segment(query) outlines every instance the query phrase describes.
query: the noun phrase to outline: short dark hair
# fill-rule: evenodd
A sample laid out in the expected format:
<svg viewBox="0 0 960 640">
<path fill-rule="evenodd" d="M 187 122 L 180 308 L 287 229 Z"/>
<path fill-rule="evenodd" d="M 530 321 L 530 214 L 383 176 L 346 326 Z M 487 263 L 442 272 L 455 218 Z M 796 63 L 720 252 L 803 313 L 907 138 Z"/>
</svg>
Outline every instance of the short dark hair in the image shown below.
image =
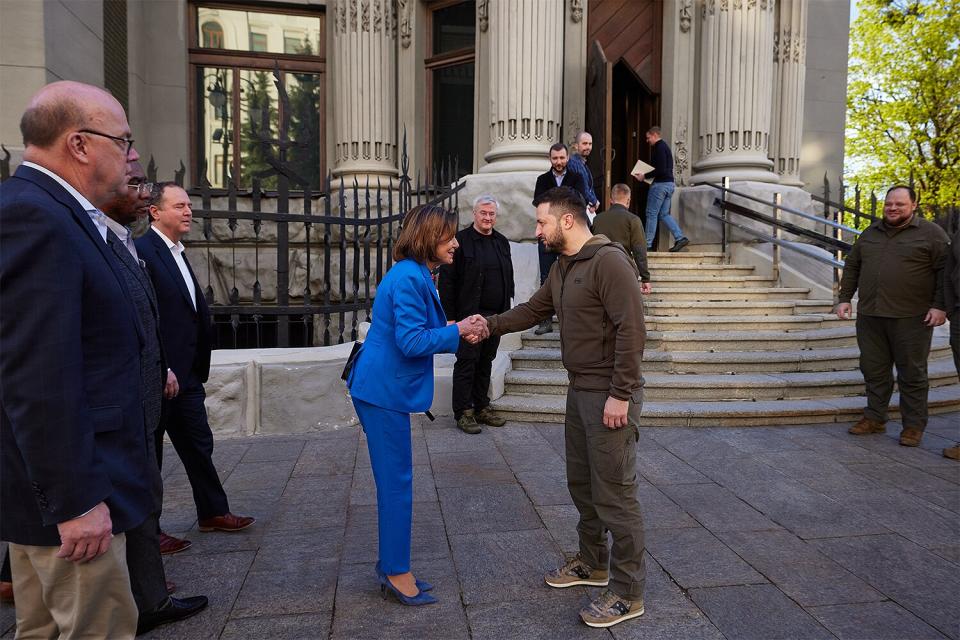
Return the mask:
<svg viewBox="0 0 960 640">
<path fill-rule="evenodd" d="M 33 146 L 44 149 L 49 149 L 61 135 L 70 130 L 81 128 L 84 124 L 87 115 L 77 101 L 67 96 L 63 96 L 41 101 L 28 107 L 24 112 L 20 121 L 20 128 L 24 146 Z"/>
<path fill-rule="evenodd" d="M 579 143 L 581 139 L 584 135 L 591 135 L 590 133 L 585 130 L 580 130 L 575 134 L 574 139 L 575 143 Z"/>
<path fill-rule="evenodd" d="M 646 134 L 651 134 L 662 135 L 661 128 L 658 126 L 652 126 L 647 130 Z"/>
<path fill-rule="evenodd" d="M 911 202 L 915 204 L 917 201 L 917 195 L 915 189 L 911 186 L 904 184 L 895 184 L 886 190 L 885 197 L 895 190 L 902 189 L 907 191 L 909 195 Z"/>
<path fill-rule="evenodd" d="M 629 197 L 633 194 L 629 186 L 623 183 L 616 183 L 611 188 L 611 198 Z"/>
<path fill-rule="evenodd" d="M 454 236 L 458 230 L 459 216 L 455 211 L 448 210 L 436 205 L 424 204 L 412 208 L 404 217 L 401 230 L 393 250 L 393 260 L 398 261 L 409 258 L 424 264 L 437 259 L 435 253 L 437 245 L 445 239 Z"/>
<path fill-rule="evenodd" d="M 557 142 L 549 147 L 549 152 L 559 151 L 563 151 L 568 153 L 568 149 L 566 145 L 561 142 Z"/>
<path fill-rule="evenodd" d="M 551 188 L 534 201 L 535 206 L 546 203 L 550 205 L 550 213 L 559 219 L 562 215 L 572 214 L 575 220 L 587 226 L 590 222 L 586 212 L 586 204 L 581 194 L 573 188 L 565 186 Z"/>
<path fill-rule="evenodd" d="M 149 206 L 159 206 L 167 189 L 172 187 L 183 188 L 182 186 L 173 181 L 162 181 L 155 184 L 149 200 Z"/>
</svg>

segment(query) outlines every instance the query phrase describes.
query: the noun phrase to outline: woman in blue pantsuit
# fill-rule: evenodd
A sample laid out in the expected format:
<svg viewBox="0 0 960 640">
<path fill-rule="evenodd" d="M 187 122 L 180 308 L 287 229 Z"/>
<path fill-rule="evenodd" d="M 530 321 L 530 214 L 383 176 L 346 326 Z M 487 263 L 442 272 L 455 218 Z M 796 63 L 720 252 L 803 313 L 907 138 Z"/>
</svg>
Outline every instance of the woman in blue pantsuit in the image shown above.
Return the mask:
<svg viewBox="0 0 960 640">
<path fill-rule="evenodd" d="M 456 213 L 431 205 L 414 207 L 406 216 L 393 253 L 396 262 L 377 287 L 370 329 L 348 379 L 353 404 L 365 432 L 377 490 L 379 526 L 379 559 L 377 571 L 384 597 L 391 592 L 404 604 L 418 605 L 437 602 L 428 592 L 432 586 L 415 578 L 410 569 L 410 551 L 412 508 L 412 462 L 410 413 L 428 411 L 433 397 L 433 354 L 457 352 L 460 337 L 477 343 L 486 327 L 474 317 L 455 323 L 447 323 L 431 274 L 440 264 L 451 264 L 458 244 L 455 238 L 458 222 Z"/>
</svg>

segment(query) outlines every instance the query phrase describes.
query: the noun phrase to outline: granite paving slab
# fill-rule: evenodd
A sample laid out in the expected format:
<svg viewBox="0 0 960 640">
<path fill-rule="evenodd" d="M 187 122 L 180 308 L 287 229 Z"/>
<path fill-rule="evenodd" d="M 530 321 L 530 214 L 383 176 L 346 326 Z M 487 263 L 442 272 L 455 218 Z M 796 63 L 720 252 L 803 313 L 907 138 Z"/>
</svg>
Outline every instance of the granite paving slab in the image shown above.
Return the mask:
<svg viewBox="0 0 960 640">
<path fill-rule="evenodd" d="M 646 530 L 657 529 L 670 529 L 690 527 L 699 527 L 697 521 L 682 509 L 661 491 L 652 485 L 641 483 L 638 487 L 637 493 L 645 528 Z"/>
<path fill-rule="evenodd" d="M 711 480 L 695 469 L 684 462 L 668 451 L 659 447 L 638 450 L 637 467 L 639 473 L 652 484 L 659 486 L 673 484 L 686 484 L 711 482 Z"/>
<path fill-rule="evenodd" d="M 870 517 L 889 529 L 925 547 L 955 544 L 960 540 L 960 515 L 927 503 L 915 496 L 899 489 L 878 489 L 840 493 L 833 496 L 836 501 Z"/>
<path fill-rule="evenodd" d="M 565 474 L 565 463 L 563 457 L 554 450 L 548 443 L 544 442 L 543 444 L 531 446 L 500 446 L 500 453 L 514 472 L 556 470 Z"/>
<path fill-rule="evenodd" d="M 534 505 L 541 506 L 573 504 L 567 485 L 565 470 L 556 468 L 545 471 L 524 471 L 516 473 L 516 479 L 521 485 Z"/>
<path fill-rule="evenodd" d="M 647 550 L 679 586 L 684 589 L 699 587 L 767 583 L 766 579 L 740 558 L 710 532 L 701 527 L 682 529 L 659 529 L 647 531 L 645 542 Z"/>
<path fill-rule="evenodd" d="M 955 489 L 926 492 L 920 492 L 913 494 L 927 502 L 956 513 L 960 513 L 960 486 Z"/>
<path fill-rule="evenodd" d="M 711 483 L 707 484 L 677 485 L 664 486 L 660 489 L 683 510 L 694 518 L 704 527 L 714 532 L 726 531 L 766 530 L 779 529 L 778 525 L 741 500 L 727 489 Z"/>
<path fill-rule="evenodd" d="M 816 620 L 774 586 L 768 584 L 692 589 L 690 595 L 696 604 L 727 638 L 737 638 L 743 640 L 834 640 L 834 636 Z"/>
<path fill-rule="evenodd" d="M 515 531 L 541 528 L 542 524 L 531 502 L 521 487 L 515 484 L 486 485 L 481 488 L 459 487 L 437 489 L 448 534 L 481 533 L 503 531 Z"/>
<path fill-rule="evenodd" d="M 816 548 L 786 531 L 740 531 L 718 532 L 717 536 L 740 557 L 773 583 L 790 598 L 803 606 L 878 601 L 887 598 L 862 580 L 819 552 Z"/>
<path fill-rule="evenodd" d="M 354 476 L 350 494 L 350 505 L 375 505 L 377 500 L 375 482 L 372 469 L 368 467 L 358 467 Z M 428 465 L 414 465 L 413 470 L 413 502 L 433 502 L 437 501 L 435 478 Z"/>
<path fill-rule="evenodd" d="M 955 489 L 958 483 L 909 465 L 897 462 L 888 462 L 875 464 L 857 464 L 849 466 L 850 470 L 871 480 L 893 485 L 910 492 L 924 492 Z M 960 472 L 957 477 L 960 479 Z"/>
<path fill-rule="evenodd" d="M 579 539 L 576 527 L 579 520 L 579 513 L 574 505 L 570 504 L 562 505 L 538 506 L 536 509 L 547 530 L 550 534 L 558 548 L 566 555 L 573 555 L 579 550 Z"/>
<path fill-rule="evenodd" d="M 960 637 L 960 607 L 956 606 L 960 598 L 960 567 L 930 551 L 896 534 L 818 540 L 811 542 L 817 549 L 944 634 L 953 638 Z"/>
<path fill-rule="evenodd" d="M 584 588 L 568 588 L 540 599 L 523 599 L 492 603 L 468 605 L 466 611 L 473 640 L 501 640 L 505 638 L 522 638 L 526 640 L 580 640 L 588 638 L 610 638 L 608 631 L 591 629 L 579 621 L 578 612 L 589 601 Z"/>
<path fill-rule="evenodd" d="M 446 532 L 438 503 L 420 502 L 414 504 L 411 537 L 411 557 L 413 562 L 448 558 L 450 553 Z M 343 563 L 374 563 L 378 558 L 378 523 L 376 506 L 372 505 L 352 507 L 344 538 L 344 551 L 342 557 Z"/>
<path fill-rule="evenodd" d="M 219 640 L 248 640 L 252 638 L 269 638 L 273 640 L 315 640 L 329 637 L 333 615 L 332 610 L 320 613 L 310 614 L 280 615 L 271 615 L 248 618 L 232 618 L 228 620 L 221 635 Z"/>
<path fill-rule="evenodd" d="M 844 604 L 814 607 L 808 607 L 807 611 L 840 640 L 942 640 L 946 637 L 914 615 L 893 602 L 883 602 Z"/>
</svg>

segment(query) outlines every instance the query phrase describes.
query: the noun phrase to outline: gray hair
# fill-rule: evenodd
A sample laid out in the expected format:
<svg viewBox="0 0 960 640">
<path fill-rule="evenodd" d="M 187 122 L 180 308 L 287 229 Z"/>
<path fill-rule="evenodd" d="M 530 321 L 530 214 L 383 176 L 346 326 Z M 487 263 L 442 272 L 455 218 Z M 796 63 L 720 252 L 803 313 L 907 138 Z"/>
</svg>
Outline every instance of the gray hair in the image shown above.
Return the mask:
<svg viewBox="0 0 960 640">
<path fill-rule="evenodd" d="M 475 198 L 473 202 L 473 206 L 472 210 L 475 212 L 480 205 L 485 204 L 492 203 L 495 207 L 498 213 L 500 207 L 499 203 L 495 197 L 486 193 Z"/>
</svg>

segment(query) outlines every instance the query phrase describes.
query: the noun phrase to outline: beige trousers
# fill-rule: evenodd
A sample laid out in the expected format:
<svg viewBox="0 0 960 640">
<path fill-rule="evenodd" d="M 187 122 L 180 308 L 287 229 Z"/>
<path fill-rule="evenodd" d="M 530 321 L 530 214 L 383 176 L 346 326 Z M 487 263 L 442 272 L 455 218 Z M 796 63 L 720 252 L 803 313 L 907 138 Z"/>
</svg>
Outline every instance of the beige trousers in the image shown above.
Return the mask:
<svg viewBox="0 0 960 640">
<path fill-rule="evenodd" d="M 89 562 L 81 564 L 55 557 L 59 547 L 10 544 L 9 548 L 16 600 L 17 640 L 52 639 L 69 640 L 92 639 L 126 640 L 134 638 L 139 614 L 131 591 L 126 559 L 126 542 L 124 534 L 114 536 L 108 551 L 103 555 Z"/>
</svg>

